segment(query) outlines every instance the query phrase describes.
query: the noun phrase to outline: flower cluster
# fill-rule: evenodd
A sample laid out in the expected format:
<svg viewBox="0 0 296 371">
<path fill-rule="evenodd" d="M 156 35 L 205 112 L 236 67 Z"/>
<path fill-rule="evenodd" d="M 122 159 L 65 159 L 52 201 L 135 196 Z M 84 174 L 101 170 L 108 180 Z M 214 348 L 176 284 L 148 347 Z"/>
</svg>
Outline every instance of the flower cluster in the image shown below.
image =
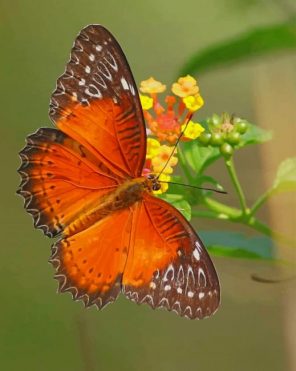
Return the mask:
<svg viewBox="0 0 296 371">
<path fill-rule="evenodd" d="M 234 148 L 240 145 L 241 141 L 241 136 L 247 132 L 248 128 L 247 122 L 237 117 L 230 117 L 226 112 L 220 116 L 215 114 L 207 120 L 208 129 L 201 134 L 198 139 L 200 143 L 204 146 L 210 146 L 219 148 L 221 154 L 226 158 L 231 157 L 234 151 Z"/>
<path fill-rule="evenodd" d="M 144 175 L 151 173 L 157 174 L 161 173 L 159 180 L 163 182 L 169 182 L 173 171 L 173 167 L 177 165 L 177 149 L 172 156 L 175 144 L 182 133 L 180 140 L 185 141 L 192 140 L 198 138 L 205 129 L 199 124 L 191 120 L 193 113 L 202 107 L 204 102 L 200 94 L 197 82 L 192 76 L 187 75 L 178 79 L 171 87 L 172 95 L 167 95 L 164 100 L 165 105 L 160 103 L 158 94 L 162 93 L 166 90 L 166 86 L 152 77 L 146 80 L 141 82 L 140 91 L 146 95 L 140 94 L 141 105 L 143 109 L 148 131 L 147 149 L 146 162 L 144 171 Z M 162 193 L 166 191 L 168 187 L 168 183 L 161 183 L 162 189 L 157 193 Z"/>
</svg>

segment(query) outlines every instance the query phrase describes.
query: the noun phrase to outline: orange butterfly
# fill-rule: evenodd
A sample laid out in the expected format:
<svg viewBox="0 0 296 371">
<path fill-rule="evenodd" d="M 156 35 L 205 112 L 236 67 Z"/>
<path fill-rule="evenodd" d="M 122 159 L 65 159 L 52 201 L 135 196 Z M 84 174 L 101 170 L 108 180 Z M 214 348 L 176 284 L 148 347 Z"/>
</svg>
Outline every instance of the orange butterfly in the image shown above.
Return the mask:
<svg viewBox="0 0 296 371">
<path fill-rule="evenodd" d="M 56 89 L 52 95 L 50 105 L 50 117 L 58 128 L 42 128 L 27 138 L 27 145 L 20 153 L 22 163 L 19 169 L 22 181 L 18 191 L 25 199 L 25 209 L 33 216 L 35 228 L 39 228 L 49 237 L 60 237 L 53 246 L 50 261 L 56 269 L 55 277 L 59 282 L 59 291 L 71 292 L 74 299 L 83 301 L 86 306 L 96 305 L 100 309 L 109 303 L 115 301 L 120 292 L 137 303 L 148 303 L 152 308 L 164 307 L 186 317 L 200 319 L 214 313 L 218 309 L 220 298 L 219 281 L 214 267 L 201 241 L 185 218 L 170 204 L 153 196 L 152 191 L 160 188 L 156 175 L 142 176 L 146 152 L 146 134 L 143 115 L 135 82 L 124 54 L 114 37 L 101 25 L 90 25 L 83 29 L 76 39 L 64 74 L 58 79 Z"/>
</svg>

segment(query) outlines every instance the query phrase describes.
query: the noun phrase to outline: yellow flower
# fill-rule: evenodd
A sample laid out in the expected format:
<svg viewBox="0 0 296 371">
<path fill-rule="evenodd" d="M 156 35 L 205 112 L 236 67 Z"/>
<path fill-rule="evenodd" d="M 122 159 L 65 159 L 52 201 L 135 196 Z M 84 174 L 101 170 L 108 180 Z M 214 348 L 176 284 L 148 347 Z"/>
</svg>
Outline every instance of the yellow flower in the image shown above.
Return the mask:
<svg viewBox="0 0 296 371">
<path fill-rule="evenodd" d="M 159 178 L 160 183 L 161 187 L 158 191 L 153 191 L 154 194 L 161 194 L 167 191 L 168 189 L 168 184 L 165 182 L 169 182 L 171 179 L 171 177 L 169 175 L 162 173 Z"/>
<path fill-rule="evenodd" d="M 204 101 L 200 94 L 197 94 L 193 96 L 191 95 L 184 98 L 183 97 L 183 101 L 186 107 L 189 111 L 194 112 L 201 108 L 204 104 Z"/>
<path fill-rule="evenodd" d="M 140 99 L 141 105 L 143 110 L 148 110 L 152 108 L 153 104 L 153 100 L 152 98 L 145 95 L 140 94 Z"/>
<path fill-rule="evenodd" d="M 189 121 L 188 125 L 184 124 L 181 127 L 182 131 L 184 131 L 184 137 L 190 139 L 195 139 L 200 136 L 201 133 L 206 130 L 198 123 L 195 123 L 191 121 Z M 185 128 L 186 126 L 186 130 Z"/>
<path fill-rule="evenodd" d="M 199 87 L 197 86 L 197 82 L 192 76 L 188 75 L 187 76 L 179 78 L 177 83 L 172 84 L 172 89 L 171 89 L 174 94 L 182 98 L 184 98 L 191 95 L 197 95 L 199 91 Z"/>
<path fill-rule="evenodd" d="M 173 156 L 169 159 L 171 155 L 173 150 L 173 146 L 161 145 L 158 150 L 158 154 L 156 156 L 152 158 L 151 162 L 153 170 L 153 172 L 158 173 L 162 171 L 166 174 L 171 174 L 173 171 L 172 167 L 176 165 L 178 161 L 177 157 Z M 165 168 L 163 167 L 166 166 Z"/>
<path fill-rule="evenodd" d="M 147 148 L 146 159 L 151 159 L 156 156 L 157 156 L 159 152 L 160 144 L 158 140 L 151 138 L 147 138 Z"/>
<path fill-rule="evenodd" d="M 165 85 L 160 82 L 156 80 L 152 77 L 149 78 L 149 79 L 142 81 L 141 82 L 140 87 L 140 91 L 144 93 L 148 93 L 150 94 L 157 93 L 161 93 L 165 91 L 166 87 Z"/>
</svg>

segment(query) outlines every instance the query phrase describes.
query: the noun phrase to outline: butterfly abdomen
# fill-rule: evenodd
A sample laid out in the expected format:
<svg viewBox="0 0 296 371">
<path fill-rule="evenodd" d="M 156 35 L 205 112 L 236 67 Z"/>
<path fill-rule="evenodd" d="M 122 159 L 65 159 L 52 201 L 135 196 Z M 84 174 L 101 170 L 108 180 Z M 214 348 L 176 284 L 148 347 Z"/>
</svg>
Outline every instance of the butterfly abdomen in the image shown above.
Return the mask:
<svg viewBox="0 0 296 371">
<path fill-rule="evenodd" d="M 79 232 L 83 230 L 118 211 L 125 209 L 131 206 L 143 198 L 143 194 L 146 190 L 146 178 L 137 178 L 128 180 L 118 187 L 116 190 L 106 194 L 98 200 L 98 204 L 86 213 L 84 213 L 76 220 L 69 225 L 65 230 L 65 234 L 71 235 Z"/>
</svg>

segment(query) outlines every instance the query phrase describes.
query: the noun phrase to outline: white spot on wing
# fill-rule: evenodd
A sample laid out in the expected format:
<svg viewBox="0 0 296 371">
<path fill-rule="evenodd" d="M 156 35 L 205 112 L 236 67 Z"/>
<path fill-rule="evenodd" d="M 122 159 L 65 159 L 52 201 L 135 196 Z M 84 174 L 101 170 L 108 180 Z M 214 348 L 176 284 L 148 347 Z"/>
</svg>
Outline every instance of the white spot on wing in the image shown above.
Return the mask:
<svg viewBox="0 0 296 371">
<path fill-rule="evenodd" d="M 85 72 L 89 74 L 91 71 L 90 67 L 87 65 L 85 68 Z"/>
<path fill-rule="evenodd" d="M 95 48 L 96 50 L 100 52 L 102 50 L 102 46 L 98 44 L 97 44 Z"/>
<path fill-rule="evenodd" d="M 165 285 L 164 290 L 167 291 L 171 290 L 171 286 L 169 285 Z"/>
<path fill-rule="evenodd" d="M 198 262 L 200 259 L 200 255 L 196 247 L 193 252 L 194 259 L 195 258 Z"/>
<path fill-rule="evenodd" d="M 150 286 L 150 288 L 154 290 L 156 287 L 156 286 L 155 282 L 151 282 L 149 286 Z"/>
<path fill-rule="evenodd" d="M 123 76 L 121 79 L 121 83 L 124 90 L 129 90 L 129 86 L 125 78 Z"/>
<path fill-rule="evenodd" d="M 177 293 L 182 294 L 183 291 L 182 288 L 178 287 L 177 289 Z"/>
<path fill-rule="evenodd" d="M 194 296 L 194 292 L 190 291 L 189 290 L 187 294 L 189 298 L 192 298 Z"/>
<path fill-rule="evenodd" d="M 198 296 L 199 296 L 199 299 L 201 299 L 205 296 L 204 292 L 200 292 Z"/>
<path fill-rule="evenodd" d="M 86 81 L 84 81 L 86 80 L 82 78 L 79 82 L 78 84 L 81 86 L 84 86 Z"/>
<path fill-rule="evenodd" d="M 134 95 L 136 94 L 135 91 L 135 90 L 132 84 L 129 84 L 130 90 L 133 96 Z"/>
<path fill-rule="evenodd" d="M 94 54 L 90 54 L 89 56 L 89 60 L 92 61 L 96 60 L 95 59 L 95 58 Z"/>
</svg>

